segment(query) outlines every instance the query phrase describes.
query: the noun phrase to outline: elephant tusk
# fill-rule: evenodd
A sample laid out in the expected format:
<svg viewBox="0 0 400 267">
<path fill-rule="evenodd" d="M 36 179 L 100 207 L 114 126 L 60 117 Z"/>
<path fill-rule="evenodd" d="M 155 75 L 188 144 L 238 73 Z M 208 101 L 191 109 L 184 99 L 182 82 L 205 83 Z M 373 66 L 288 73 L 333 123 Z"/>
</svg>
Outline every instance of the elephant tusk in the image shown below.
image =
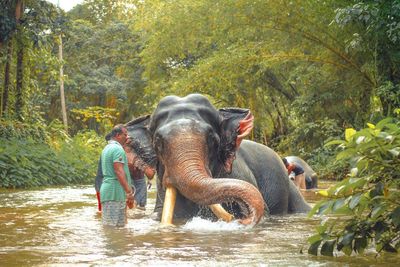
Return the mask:
<svg viewBox="0 0 400 267">
<path fill-rule="evenodd" d="M 221 219 L 226 222 L 229 222 L 233 220 L 234 216 L 226 211 L 220 204 L 212 204 L 214 205 L 209 205 L 209 207 L 216 216 L 220 219 Z"/>
<path fill-rule="evenodd" d="M 172 225 L 174 210 L 176 201 L 177 189 L 171 186 L 167 186 L 165 196 L 164 202 L 161 220 L 161 224 L 164 225 Z"/>
</svg>

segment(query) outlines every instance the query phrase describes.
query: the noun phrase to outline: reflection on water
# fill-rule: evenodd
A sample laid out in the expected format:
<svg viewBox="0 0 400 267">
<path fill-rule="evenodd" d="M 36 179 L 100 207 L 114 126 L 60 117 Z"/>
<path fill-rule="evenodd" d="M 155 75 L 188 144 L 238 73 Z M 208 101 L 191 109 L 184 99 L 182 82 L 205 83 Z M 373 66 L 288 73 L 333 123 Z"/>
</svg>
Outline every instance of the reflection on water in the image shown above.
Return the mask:
<svg viewBox="0 0 400 267">
<path fill-rule="evenodd" d="M 316 257 L 307 254 L 307 238 L 314 233 L 313 226 L 319 223 L 317 218 L 308 218 L 302 215 L 280 216 L 268 218 L 253 229 L 236 223 L 212 222 L 197 217 L 190 221 L 178 223 L 175 227 L 161 228 L 159 223 L 149 218 L 154 205 L 155 191 L 150 192 L 147 211 L 129 210 L 129 221 L 127 227 L 118 229 L 102 227 L 101 218 L 96 212 L 97 206 L 93 187 L 89 186 L 56 188 L 33 191 L 8 191 L 0 193 L 0 266 L 61 266 L 66 265 L 77 266 L 131 266 L 135 265 L 144 266 L 351 266 L 379 266 L 383 264 L 387 266 L 396 265 L 399 261 L 399 256 L 386 254 L 382 257 L 375 258 L 372 252 L 365 256 L 350 257 L 339 255 L 333 258 L 320 256 Z"/>
</svg>

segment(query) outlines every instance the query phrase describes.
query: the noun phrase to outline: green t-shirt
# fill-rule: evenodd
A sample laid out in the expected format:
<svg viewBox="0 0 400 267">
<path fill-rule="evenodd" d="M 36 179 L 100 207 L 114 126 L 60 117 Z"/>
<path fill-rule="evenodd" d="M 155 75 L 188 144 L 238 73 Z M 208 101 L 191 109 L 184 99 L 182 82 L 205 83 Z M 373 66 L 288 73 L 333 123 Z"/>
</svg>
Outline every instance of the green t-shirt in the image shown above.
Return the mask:
<svg viewBox="0 0 400 267">
<path fill-rule="evenodd" d="M 129 186 L 131 186 L 131 179 L 127 161 L 126 153 L 120 143 L 114 140 L 110 140 L 106 146 L 103 150 L 101 156 L 102 166 L 102 170 L 104 177 L 100 190 L 100 196 L 101 202 L 110 201 L 126 201 L 126 193 L 119 181 L 115 173 L 113 163 L 118 162 L 125 164 L 123 166 Z"/>
</svg>

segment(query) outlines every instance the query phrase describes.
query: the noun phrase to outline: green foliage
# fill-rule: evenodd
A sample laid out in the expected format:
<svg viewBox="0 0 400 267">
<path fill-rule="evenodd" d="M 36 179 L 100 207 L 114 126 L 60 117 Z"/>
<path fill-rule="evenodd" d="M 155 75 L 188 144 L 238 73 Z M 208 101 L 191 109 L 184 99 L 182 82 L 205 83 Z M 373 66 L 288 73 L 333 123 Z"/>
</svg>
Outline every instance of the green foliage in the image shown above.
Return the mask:
<svg viewBox="0 0 400 267">
<path fill-rule="evenodd" d="M 250 108 L 255 117 L 255 126 L 251 138 L 277 148 L 283 154 L 297 154 L 308 160 L 323 177 L 341 179 L 341 169 L 349 169 L 347 160 L 333 161 L 334 150 L 323 146 L 324 141 L 338 137 L 341 127 L 361 128 L 367 120 L 373 122 L 389 114 L 393 117 L 399 109 L 400 53 L 399 46 L 399 1 L 275 0 L 242 0 L 232 1 L 210 0 L 143 1 L 131 0 L 112 1 L 102 0 L 87 0 L 66 14 L 47 1 L 26 0 L 22 23 L 17 27 L 13 21 L 15 0 L 5 1 L 8 6 L 3 10 L 4 28 L 3 36 L 7 37 L 13 52 L 7 53 L 6 45 L 0 47 L 0 73 L 5 73 L 6 63 L 10 63 L 10 81 L 7 110 L 0 115 L 7 120 L 16 115 L 15 71 L 17 40 L 22 44 L 25 56 L 24 64 L 23 121 L 30 124 L 50 124 L 40 140 L 46 140 L 54 150 L 60 151 L 65 144 L 78 146 L 57 121 L 60 117 L 59 68 L 63 63 L 66 100 L 70 133 L 75 134 L 86 128 L 104 134 L 113 122 L 123 122 L 152 111 L 160 98 L 168 94 L 183 95 L 196 92 L 207 95 L 217 107 L 236 106 Z M 7 126 L 0 136 L 37 138 L 33 130 L 14 130 Z M 60 32 L 63 38 L 64 61 L 60 62 L 57 57 Z M 112 109 L 118 111 L 114 118 L 107 115 Z M 5 75 L 0 75 L 0 85 L 4 84 Z"/>
<path fill-rule="evenodd" d="M 47 133 L 45 125 L 41 123 L 25 123 L 17 121 L 7 120 L 0 120 L 0 138 L 5 139 L 21 139 L 19 140 L 28 139 L 33 140 L 41 142 L 45 142 L 47 139 Z"/>
<path fill-rule="evenodd" d="M 92 18 L 75 18 L 75 13 L 70 14 L 72 18 L 71 25 L 64 39 L 65 67 L 65 88 L 70 109 L 83 110 L 89 107 L 99 106 L 118 110 L 118 121 L 128 121 L 134 116 L 142 115 L 146 111 L 147 99 L 143 92 L 145 83 L 141 76 L 143 69 L 140 63 L 139 54 L 142 48 L 142 42 L 137 32 L 130 30 L 131 20 L 120 20 L 110 15 L 100 23 L 91 22 L 94 18 L 90 11 L 97 5 L 92 1 L 79 8 L 87 10 Z M 82 120 L 77 120 L 72 113 L 70 119 L 72 132 L 78 132 L 82 127 Z M 87 124 L 83 124 L 89 128 L 99 132 L 103 131 L 93 119 Z M 59 104 L 58 102 L 51 114 L 53 118 L 59 114 Z M 58 96 L 58 90 L 51 90 L 50 97 Z M 107 2 L 96 3 L 102 8 L 96 12 L 102 11 Z"/>
<path fill-rule="evenodd" d="M 25 121 L 29 121 L 30 117 L 35 116 L 37 112 L 37 107 L 43 105 L 43 96 L 47 93 L 48 87 L 42 85 L 41 80 L 47 78 L 57 70 L 57 75 L 59 66 L 56 61 L 52 49 L 56 44 L 55 40 L 65 24 L 65 19 L 62 12 L 49 2 L 44 0 L 32 0 L 16 1 L 10 0 L 6 2 L 12 12 L 12 16 L 15 16 L 15 6 L 17 2 L 23 3 L 23 10 L 19 21 L 14 21 L 15 27 L 8 34 L 8 44 L 5 46 L 0 46 L 0 53 L 3 47 L 7 47 L 7 52 L 0 56 L 5 56 L 4 61 L 0 59 L 0 69 L 2 74 L 0 77 L 1 84 L 5 87 L 2 91 L 1 97 L 3 110 L 0 111 L 0 116 L 6 118 L 11 119 L 16 117 L 20 120 Z M 18 79 L 8 79 L 8 86 L 3 82 L 3 78 L 16 76 L 16 69 L 20 69 Z M 8 65 L 8 72 L 2 67 L 6 64 Z"/>
<path fill-rule="evenodd" d="M 391 81 L 386 81 L 386 82 L 376 89 L 377 92 L 377 96 L 381 98 L 388 106 L 386 107 L 390 115 L 391 114 L 395 114 L 395 109 L 400 107 L 400 84 L 398 84 L 394 85 Z"/>
<path fill-rule="evenodd" d="M 64 160 L 69 166 L 74 166 L 72 167 L 76 170 L 74 171 L 80 175 L 79 183 L 84 184 L 92 183 L 95 176 L 97 170 L 97 166 L 99 158 L 101 151 L 105 145 L 105 139 L 99 136 L 93 131 L 88 131 L 84 132 L 80 132 L 67 142 L 61 142 L 60 150 L 56 153 L 58 157 Z"/>
<path fill-rule="evenodd" d="M 335 150 L 330 147 L 318 147 L 309 153 L 305 153 L 299 154 L 302 158 L 307 159 L 307 163 L 312 166 L 314 170 L 318 170 L 318 175 L 321 179 L 334 180 L 339 181 L 345 178 L 346 174 L 349 169 L 349 162 L 345 160 L 335 160 L 336 153 L 335 155 Z"/>
<path fill-rule="evenodd" d="M 353 29 L 360 31 L 366 27 L 366 32 L 362 31 L 364 36 L 368 36 L 369 37 L 378 35 L 380 36 L 379 41 L 388 41 L 394 44 L 398 43 L 400 40 L 400 3 L 397 1 L 379 1 L 367 0 L 365 1 L 355 1 L 354 5 L 345 7 L 337 10 L 336 13 L 336 22 L 343 26 L 353 23 L 358 24 L 359 28 Z"/>
<path fill-rule="evenodd" d="M 54 120 L 48 125 L 46 130 L 47 130 L 48 135 L 47 142 L 51 147 L 57 151 L 59 151 L 62 144 L 66 142 L 67 143 L 71 142 L 71 138 L 69 135 L 65 130 L 65 128 L 62 122 L 58 120 Z"/>
<path fill-rule="evenodd" d="M 92 131 L 77 134 L 74 138 L 60 139 L 52 142 L 53 148 L 45 143 L 30 139 L 4 138 L 0 136 L 0 187 L 9 188 L 28 188 L 41 186 L 58 185 L 85 184 L 92 183 L 94 178 L 100 153 L 105 144 L 105 140 Z M 53 141 L 62 136 L 61 134 L 57 137 L 53 137 Z"/>
<path fill-rule="evenodd" d="M 346 50 L 353 51 L 360 57 L 362 57 L 364 62 L 362 68 L 368 70 L 375 76 L 375 88 L 380 98 L 383 116 L 393 116 L 393 109 L 399 107 L 399 97 L 393 98 L 399 90 L 400 74 L 400 1 L 382 1 L 366 0 L 364 1 L 355 1 L 350 5 L 336 10 L 336 16 L 335 20 L 338 25 L 344 29 L 348 30 L 352 35 L 346 42 Z"/>
<path fill-rule="evenodd" d="M 105 108 L 96 106 L 94 107 L 89 107 L 85 109 L 72 109 L 71 111 L 74 115 L 76 120 L 82 121 L 83 128 L 89 129 L 89 122 L 94 122 L 100 125 L 100 132 L 105 133 L 111 130 L 115 123 L 117 117 L 119 113 L 116 109 L 110 108 Z"/>
<path fill-rule="evenodd" d="M 243 0 L 237 1 L 193 0 L 165 1 L 152 0 L 138 3 L 139 18 L 136 22 L 137 29 L 142 29 L 146 44 L 141 53 L 142 61 L 145 67 L 144 75 L 149 81 L 146 85 L 146 92 L 157 98 L 169 94 L 183 95 L 195 92 L 212 95 L 224 105 L 250 108 L 257 119 L 255 123 L 258 130 L 256 137 L 263 141 L 286 135 L 304 127 L 304 132 L 299 133 L 301 140 L 317 121 L 327 120 L 335 122 L 332 127 L 338 129 L 342 125 L 363 125 L 370 108 L 370 101 L 375 83 L 374 79 L 375 71 L 365 67 L 363 58 L 357 58 L 357 51 L 346 49 L 346 41 L 352 37 L 347 31 L 343 31 L 338 23 L 332 22 L 335 17 L 335 10 L 345 8 L 347 1 L 253 1 Z M 321 144 L 324 140 L 318 137 L 315 142 Z M 366 56 L 365 61 L 374 59 Z"/>
<path fill-rule="evenodd" d="M 16 27 L 15 10 L 15 1 L 2 1 L 0 4 L 0 43 L 6 42 L 10 37 L 13 31 L 15 31 Z"/>
<path fill-rule="evenodd" d="M 43 143 L 38 143 L 30 140 L 6 139 L 1 139 L 0 150 L 0 163 L 1 167 L 0 178 L 0 187 L 9 188 L 26 188 L 53 185 L 63 185 L 76 184 L 87 178 L 84 173 L 80 173 L 73 167 L 66 162 L 63 158 L 58 156 L 49 146 Z"/>
<path fill-rule="evenodd" d="M 291 129 L 290 133 L 282 137 L 279 141 L 279 146 L 276 148 L 281 151 L 287 151 L 291 154 L 301 155 L 305 156 L 305 151 L 312 151 L 315 149 L 321 148 L 326 140 L 330 138 L 338 137 L 341 132 L 341 128 L 338 127 L 336 121 L 328 118 L 321 120 L 316 120 L 312 122 L 306 123 L 297 123 L 292 122 L 293 126 L 293 129 Z"/>
<path fill-rule="evenodd" d="M 353 166 L 348 177 L 325 192 L 321 192 L 329 199 L 317 203 L 309 215 L 319 214 L 317 215 L 330 214 L 337 215 L 342 214 L 350 216 L 339 219 L 335 217 L 327 220 L 323 220 L 317 229 L 317 233 L 309 239 L 310 244 L 309 253 L 317 255 L 319 247 L 322 243 L 321 255 L 332 255 L 335 248 L 349 255 L 353 252 L 362 253 L 368 245 L 374 245 L 377 251 L 397 252 L 400 246 L 400 123 L 397 119 L 387 118 L 374 125 L 369 123 L 367 128 L 357 131 L 351 128 L 347 129 L 345 133 L 345 140 L 333 140 L 326 145 L 338 145 L 343 149 L 337 155 L 337 159 L 349 161 Z"/>
</svg>

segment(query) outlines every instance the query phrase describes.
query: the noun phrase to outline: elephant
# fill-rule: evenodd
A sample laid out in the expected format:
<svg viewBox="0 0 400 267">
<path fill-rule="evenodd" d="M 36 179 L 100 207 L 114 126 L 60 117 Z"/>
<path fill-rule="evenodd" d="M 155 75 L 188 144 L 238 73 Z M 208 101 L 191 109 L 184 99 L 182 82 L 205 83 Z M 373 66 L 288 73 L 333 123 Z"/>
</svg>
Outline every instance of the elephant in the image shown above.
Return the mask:
<svg viewBox="0 0 400 267">
<path fill-rule="evenodd" d="M 294 163 L 302 167 L 304 171 L 306 182 L 306 189 L 311 189 L 318 188 L 318 177 L 316 173 L 304 160 L 299 157 L 295 156 L 288 156 L 286 157 L 285 157 L 289 163 Z"/>
<path fill-rule="evenodd" d="M 248 140 L 243 139 L 252 131 L 254 118 L 249 109 L 237 108 L 226 108 L 216 109 L 205 96 L 198 94 L 191 94 L 184 97 L 168 96 L 161 99 L 152 114 L 140 117 L 125 124 L 128 131 L 130 152 L 140 159 L 134 161 L 140 169 L 153 168 L 157 173 L 157 197 L 154 211 L 155 217 L 169 225 L 173 219 L 189 219 L 199 214 L 209 214 L 205 210 L 209 205 L 220 204 L 241 223 L 255 225 L 266 215 L 307 212 L 311 209 L 298 190 L 290 180 L 280 157 L 270 147 Z"/>
</svg>

